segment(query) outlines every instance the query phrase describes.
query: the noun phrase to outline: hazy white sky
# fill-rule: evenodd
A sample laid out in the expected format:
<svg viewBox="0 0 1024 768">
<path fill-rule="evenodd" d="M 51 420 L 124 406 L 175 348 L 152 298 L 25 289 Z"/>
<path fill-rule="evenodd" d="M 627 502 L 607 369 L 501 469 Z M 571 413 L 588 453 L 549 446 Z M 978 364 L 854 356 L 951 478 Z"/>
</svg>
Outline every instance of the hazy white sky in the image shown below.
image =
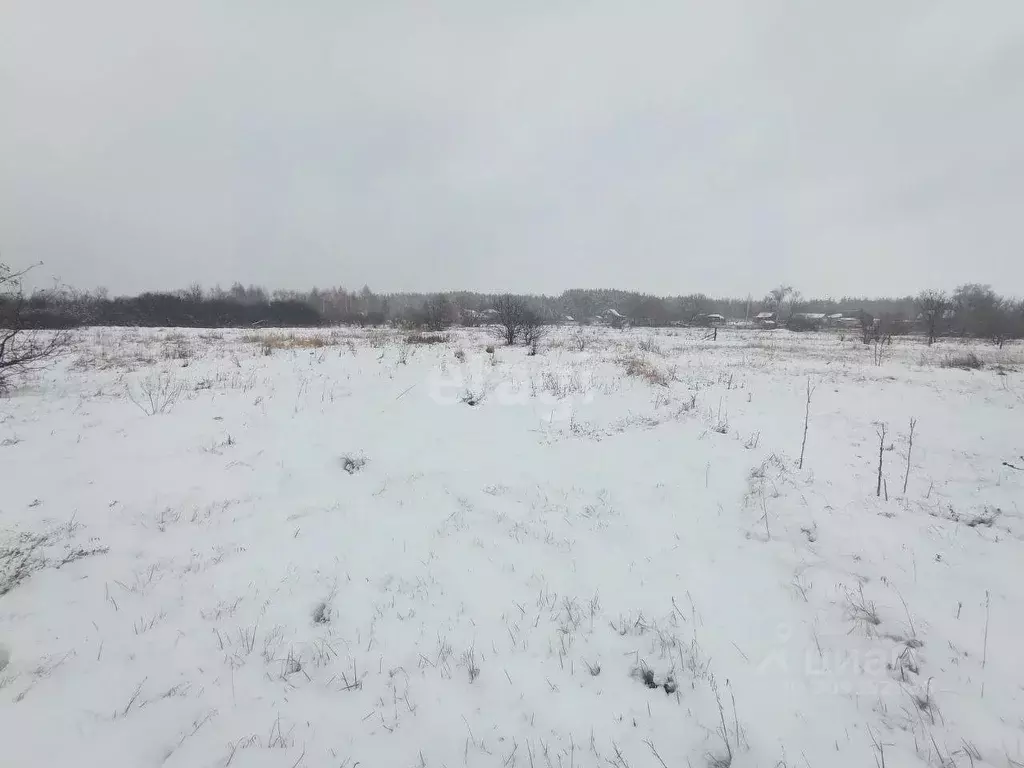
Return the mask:
<svg viewBox="0 0 1024 768">
<path fill-rule="evenodd" d="M 1024 2 L 1020 0 L 647 0 L 643 2 L 548 0 L 362 0 L 1 0 L 0 5 L 0 259 L 18 265 L 40 260 L 66 283 L 121 292 L 242 281 L 282 287 L 370 284 L 376 290 L 472 289 L 557 292 L 569 287 L 619 287 L 666 293 L 758 294 L 783 281 L 812 294 L 893 294 L 975 280 L 1024 296 Z"/>
</svg>

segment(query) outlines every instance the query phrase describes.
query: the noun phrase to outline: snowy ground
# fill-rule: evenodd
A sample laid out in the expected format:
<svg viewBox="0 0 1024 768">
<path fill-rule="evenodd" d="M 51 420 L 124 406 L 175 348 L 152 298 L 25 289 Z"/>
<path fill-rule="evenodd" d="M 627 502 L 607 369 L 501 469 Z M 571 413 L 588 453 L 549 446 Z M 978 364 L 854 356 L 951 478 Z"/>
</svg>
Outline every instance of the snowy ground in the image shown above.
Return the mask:
<svg viewBox="0 0 1024 768">
<path fill-rule="evenodd" d="M 986 368 L 970 372 L 938 365 L 969 348 L 904 340 L 876 352 L 851 337 L 722 331 L 714 342 L 695 332 L 587 331 L 579 351 L 574 332 L 560 329 L 535 356 L 492 344 L 484 331 L 460 331 L 444 344 L 409 344 L 398 332 L 197 332 L 96 329 L 82 332 L 68 358 L 0 403 L 0 763 L 11 766 L 437 767 L 718 766 L 1014 766 L 1024 764 L 1024 470 L 1024 419 L 1024 349 L 977 346 Z M 808 382 L 813 386 L 804 467 L 798 469 Z M 878 497 L 879 422 L 885 424 L 882 495 Z M 918 419 L 905 492 L 910 419 Z"/>
</svg>

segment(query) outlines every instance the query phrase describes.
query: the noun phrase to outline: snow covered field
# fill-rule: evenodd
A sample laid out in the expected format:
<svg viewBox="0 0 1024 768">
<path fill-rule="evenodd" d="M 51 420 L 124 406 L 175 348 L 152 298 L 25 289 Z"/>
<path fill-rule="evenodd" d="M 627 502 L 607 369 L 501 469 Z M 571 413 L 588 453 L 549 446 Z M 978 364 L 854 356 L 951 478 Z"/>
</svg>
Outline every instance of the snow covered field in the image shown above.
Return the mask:
<svg viewBox="0 0 1024 768">
<path fill-rule="evenodd" d="M 456 331 L 446 343 L 419 344 L 391 331 L 206 331 L 89 329 L 57 366 L 0 401 L 0 762 L 3 766 L 312 768 L 485 766 L 530 768 L 734 766 L 1016 766 L 1024 763 L 1024 470 L 1024 428 L 1024 349 L 974 346 L 986 365 L 980 371 L 941 367 L 972 348 L 902 339 L 876 353 L 853 336 L 722 331 L 714 342 L 693 331 L 558 330 L 536 356 L 494 344 L 484 331 Z M 798 468 L 809 381 L 812 391 L 803 470 Z M 905 491 L 910 418 L 917 420 Z M 879 423 L 886 424 L 878 497 Z"/>
</svg>

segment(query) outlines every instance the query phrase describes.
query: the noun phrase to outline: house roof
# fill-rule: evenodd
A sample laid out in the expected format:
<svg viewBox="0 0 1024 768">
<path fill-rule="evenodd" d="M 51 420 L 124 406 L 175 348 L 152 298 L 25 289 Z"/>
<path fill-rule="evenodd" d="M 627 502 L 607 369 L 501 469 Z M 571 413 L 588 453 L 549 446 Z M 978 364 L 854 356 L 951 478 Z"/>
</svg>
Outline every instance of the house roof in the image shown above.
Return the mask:
<svg viewBox="0 0 1024 768">
<path fill-rule="evenodd" d="M 770 319 L 774 318 L 775 312 L 761 312 L 756 315 L 754 319 Z"/>
<path fill-rule="evenodd" d="M 623 315 L 613 308 L 609 308 L 605 310 L 600 314 L 608 314 L 622 319 Z"/>
</svg>

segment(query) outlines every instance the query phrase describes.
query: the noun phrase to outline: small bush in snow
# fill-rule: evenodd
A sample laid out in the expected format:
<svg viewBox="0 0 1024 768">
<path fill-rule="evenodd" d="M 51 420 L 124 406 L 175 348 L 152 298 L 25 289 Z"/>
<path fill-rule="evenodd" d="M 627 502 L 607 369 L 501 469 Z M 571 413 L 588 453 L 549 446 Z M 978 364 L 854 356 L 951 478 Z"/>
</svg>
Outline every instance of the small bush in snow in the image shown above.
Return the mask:
<svg viewBox="0 0 1024 768">
<path fill-rule="evenodd" d="M 329 624 L 331 620 L 330 608 L 326 601 L 320 601 L 314 609 L 312 616 L 313 622 L 317 624 L 324 625 Z"/>
<path fill-rule="evenodd" d="M 478 406 L 484 399 L 484 394 L 482 390 L 478 392 L 473 390 L 467 389 L 460 396 L 460 400 L 461 402 L 470 406 Z"/>
<path fill-rule="evenodd" d="M 353 475 L 362 469 L 367 464 L 367 459 L 361 454 L 346 454 L 341 457 L 342 468 L 348 473 Z"/>
<path fill-rule="evenodd" d="M 664 352 L 656 342 L 653 335 L 641 339 L 638 343 L 638 348 L 642 351 L 649 353 L 655 354 L 660 356 L 664 356 Z"/>
<path fill-rule="evenodd" d="M 142 410 L 146 414 L 151 416 L 170 412 L 178 401 L 185 390 L 185 384 L 166 371 L 152 373 L 140 382 L 136 392 L 130 385 L 126 385 L 126 394 L 129 400 Z"/>
</svg>

